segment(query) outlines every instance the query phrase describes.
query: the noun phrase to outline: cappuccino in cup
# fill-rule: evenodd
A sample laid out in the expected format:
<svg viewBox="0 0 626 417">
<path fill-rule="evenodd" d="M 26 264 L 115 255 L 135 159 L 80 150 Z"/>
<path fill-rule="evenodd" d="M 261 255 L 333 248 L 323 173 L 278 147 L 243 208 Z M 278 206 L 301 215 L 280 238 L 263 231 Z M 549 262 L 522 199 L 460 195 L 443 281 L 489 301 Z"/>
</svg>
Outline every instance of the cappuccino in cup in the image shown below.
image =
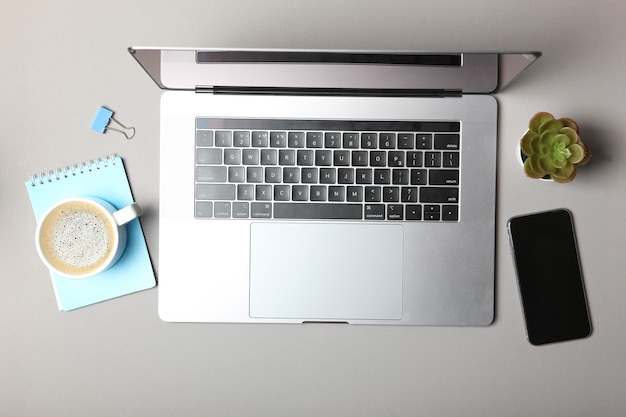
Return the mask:
<svg viewBox="0 0 626 417">
<path fill-rule="evenodd" d="M 126 242 L 126 235 L 125 224 L 142 213 L 135 202 L 119 211 L 109 203 L 103 200 L 94 198 L 76 198 L 62 201 L 51 207 L 38 224 L 36 242 L 38 251 L 42 260 L 52 271 L 64 276 L 72 278 L 83 278 L 92 276 L 109 268 L 120 258 L 124 250 Z"/>
</svg>

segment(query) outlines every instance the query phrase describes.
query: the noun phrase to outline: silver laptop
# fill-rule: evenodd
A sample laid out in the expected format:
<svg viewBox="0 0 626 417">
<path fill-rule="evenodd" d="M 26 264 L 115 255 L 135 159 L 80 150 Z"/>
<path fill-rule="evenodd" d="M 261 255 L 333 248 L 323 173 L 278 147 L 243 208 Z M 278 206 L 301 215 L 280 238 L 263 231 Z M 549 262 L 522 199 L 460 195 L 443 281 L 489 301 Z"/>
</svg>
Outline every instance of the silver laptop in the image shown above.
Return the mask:
<svg viewBox="0 0 626 417">
<path fill-rule="evenodd" d="M 255 50 L 130 48 L 130 52 L 164 92 L 161 101 L 160 175 L 159 314 L 163 321 L 273 323 L 333 322 L 359 324 L 489 326 L 494 317 L 494 269 L 497 102 L 490 94 L 499 90 L 539 57 L 539 53 L 435 53 L 311 50 Z"/>
</svg>

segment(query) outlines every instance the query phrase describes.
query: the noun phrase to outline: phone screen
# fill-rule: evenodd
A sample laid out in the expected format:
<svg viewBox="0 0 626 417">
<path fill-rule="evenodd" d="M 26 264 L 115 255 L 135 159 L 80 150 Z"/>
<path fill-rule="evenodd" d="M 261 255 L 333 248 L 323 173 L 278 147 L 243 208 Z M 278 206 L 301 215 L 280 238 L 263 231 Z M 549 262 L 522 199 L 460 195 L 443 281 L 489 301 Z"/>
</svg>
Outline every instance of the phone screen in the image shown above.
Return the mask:
<svg viewBox="0 0 626 417">
<path fill-rule="evenodd" d="M 509 221 L 508 226 L 528 336 L 530 343 L 538 345 L 587 337 L 592 332 L 571 213 L 564 209 L 512 217 Z"/>
</svg>

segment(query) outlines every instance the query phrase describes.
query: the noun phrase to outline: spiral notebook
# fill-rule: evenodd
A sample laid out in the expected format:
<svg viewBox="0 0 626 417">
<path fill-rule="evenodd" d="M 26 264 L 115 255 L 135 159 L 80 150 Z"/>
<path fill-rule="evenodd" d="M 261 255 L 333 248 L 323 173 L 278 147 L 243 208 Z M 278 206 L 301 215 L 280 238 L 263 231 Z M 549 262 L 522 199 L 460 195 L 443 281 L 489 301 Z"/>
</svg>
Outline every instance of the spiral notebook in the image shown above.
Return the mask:
<svg viewBox="0 0 626 417">
<path fill-rule="evenodd" d="M 39 219 L 52 204 L 62 199 L 81 196 L 96 196 L 104 199 L 119 208 L 126 206 L 134 201 L 122 159 L 118 156 L 112 155 L 33 175 L 25 183 L 36 218 Z M 70 279 L 51 273 L 52 282 L 59 310 L 67 311 L 154 287 L 156 282 L 154 273 L 139 219 L 135 219 L 126 225 L 128 238 L 124 255 L 113 267 L 93 277 L 84 279 Z"/>
</svg>

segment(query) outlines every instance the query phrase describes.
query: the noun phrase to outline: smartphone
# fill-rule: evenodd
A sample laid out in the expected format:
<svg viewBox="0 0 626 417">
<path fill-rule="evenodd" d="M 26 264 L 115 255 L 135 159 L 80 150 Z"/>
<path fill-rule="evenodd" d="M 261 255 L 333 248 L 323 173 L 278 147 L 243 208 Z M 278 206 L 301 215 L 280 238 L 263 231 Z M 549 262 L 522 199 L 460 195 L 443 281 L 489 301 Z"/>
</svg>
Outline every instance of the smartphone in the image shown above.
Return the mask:
<svg viewBox="0 0 626 417">
<path fill-rule="evenodd" d="M 518 282 L 528 338 L 533 345 L 538 345 L 582 338 L 589 336 L 592 330 L 571 212 L 566 209 L 557 209 L 549 211 L 517 216 L 508 220 L 508 230 Z"/>
</svg>

